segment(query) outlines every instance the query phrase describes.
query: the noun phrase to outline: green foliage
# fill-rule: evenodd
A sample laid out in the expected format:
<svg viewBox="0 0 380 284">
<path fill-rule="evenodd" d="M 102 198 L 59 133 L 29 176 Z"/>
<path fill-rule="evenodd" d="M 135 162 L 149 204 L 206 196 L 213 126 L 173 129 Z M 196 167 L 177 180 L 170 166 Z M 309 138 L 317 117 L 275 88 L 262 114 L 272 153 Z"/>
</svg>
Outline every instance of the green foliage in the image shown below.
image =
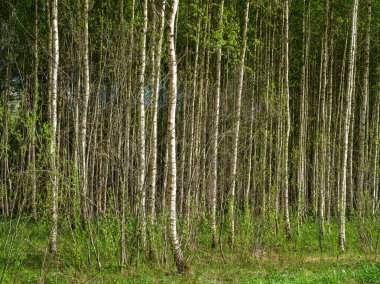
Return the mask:
<svg viewBox="0 0 380 284">
<path fill-rule="evenodd" d="M 140 258 L 135 262 L 131 262 L 125 267 L 119 267 L 119 219 L 112 215 L 90 222 L 88 231 L 83 231 L 80 227 L 72 228 L 66 219 L 61 219 L 58 242 L 59 254 L 55 260 L 47 252 L 49 232 L 49 223 L 42 220 L 38 223 L 25 219 L 0 219 L 0 244 L 2 248 L 0 255 L 0 263 L 7 266 L 4 283 L 15 281 L 35 283 L 42 279 L 47 283 L 55 282 L 64 283 L 80 282 L 103 283 L 147 283 L 164 282 L 179 283 L 183 282 L 202 283 L 228 282 L 239 283 L 380 283 L 380 264 L 375 252 L 371 253 L 363 252 L 355 238 L 357 234 L 355 221 L 347 223 L 348 249 L 346 254 L 341 255 L 337 248 L 338 229 L 334 220 L 327 230 L 323 253 L 318 252 L 318 224 L 308 219 L 301 228 L 299 235 L 288 241 L 281 232 L 275 237 L 272 226 L 256 221 L 248 211 L 238 218 L 237 224 L 244 230 L 236 230 L 236 246 L 232 252 L 227 243 L 227 235 L 223 234 L 222 240 L 226 263 L 221 257 L 219 248 L 211 250 L 210 225 L 204 218 L 199 220 L 196 241 L 186 253 L 191 256 L 190 260 L 192 269 L 186 275 L 179 275 L 169 268 L 174 265 L 171 251 L 165 256 L 165 234 L 167 213 L 158 215 L 156 224 L 152 231 L 152 248 L 157 256 L 154 260 L 146 255 L 139 255 L 134 246 L 127 245 L 127 256 L 128 260 Z M 127 243 L 133 243 L 135 236 L 133 219 L 126 223 Z M 97 256 L 103 268 L 98 269 Z"/>
</svg>

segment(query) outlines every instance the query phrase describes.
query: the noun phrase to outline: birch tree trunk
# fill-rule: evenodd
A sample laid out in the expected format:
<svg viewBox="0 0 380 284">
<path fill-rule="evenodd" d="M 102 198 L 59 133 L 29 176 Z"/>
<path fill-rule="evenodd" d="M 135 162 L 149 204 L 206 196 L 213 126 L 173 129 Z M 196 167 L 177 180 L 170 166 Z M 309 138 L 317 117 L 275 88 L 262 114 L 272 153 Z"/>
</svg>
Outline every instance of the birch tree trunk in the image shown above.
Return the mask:
<svg viewBox="0 0 380 284">
<path fill-rule="evenodd" d="M 124 158 L 119 159 L 122 165 L 123 171 L 123 176 L 121 179 L 121 207 L 120 242 L 120 265 L 124 266 L 127 262 L 126 237 L 125 227 L 127 211 L 127 189 L 129 182 L 128 180 L 129 166 L 129 119 L 128 112 L 129 106 L 128 96 L 129 88 L 122 98 L 126 101 L 120 104 L 126 108 L 125 112 L 126 112 L 124 124 L 121 117 L 119 123 L 125 127 L 126 131 L 123 133 L 125 138 L 124 153 Z M 120 32 L 125 36 L 125 32 L 124 7 L 124 0 L 119 0 L 120 17 L 119 21 L 120 27 Z M 132 12 L 130 32 L 133 33 L 134 10 L 134 2 L 132 2 Z M 121 45 L 122 49 L 125 47 L 126 40 L 122 39 Z M 119 137 L 120 141 L 122 138 L 122 132 L 120 129 Z M 128 68 L 128 63 L 128 58 L 126 64 Z M 106 191 L 106 183 L 105 185 L 104 191 Z M 128 48 L 132 49 L 131 44 Z M 127 82 L 127 89 L 129 86 Z M 101 164 L 103 159 L 101 157 Z M 99 199 L 102 199 L 101 195 Z M 102 139 L 102 136 L 99 138 Z"/>
<path fill-rule="evenodd" d="M 329 76 L 327 89 L 327 94 L 328 100 L 326 108 L 327 113 L 326 132 L 326 145 L 327 149 L 326 164 L 326 168 L 325 172 L 326 178 L 325 185 L 326 183 L 326 200 L 325 213 L 326 217 L 325 218 L 328 224 L 330 224 L 331 212 L 331 192 L 333 187 L 331 185 L 332 168 L 332 164 L 334 161 L 333 156 L 333 152 L 332 148 L 333 144 L 331 143 L 332 115 L 333 90 L 333 76 L 334 66 L 333 61 L 334 55 L 333 51 L 334 41 L 334 32 L 331 27 L 333 20 L 333 11 L 330 14 L 330 26 L 329 47 L 330 57 Z"/>
<path fill-rule="evenodd" d="M 211 200 L 211 216 L 212 238 L 212 247 L 215 248 L 216 246 L 216 207 L 218 176 L 218 146 L 219 124 L 220 101 L 221 79 L 221 70 L 222 50 L 222 46 L 219 42 L 217 53 L 217 63 L 216 70 L 217 74 L 215 101 L 215 115 L 214 128 L 212 150 L 212 163 Z M 224 0 L 221 0 L 220 7 L 218 29 L 222 30 L 223 20 Z"/>
<path fill-rule="evenodd" d="M 236 178 L 237 173 L 238 153 L 238 146 L 240 127 L 241 103 L 242 92 L 243 88 L 244 76 L 244 68 L 245 58 L 247 39 L 247 33 L 249 18 L 250 0 L 247 0 L 246 5 L 243 33 L 243 39 L 242 46 L 241 55 L 238 72 L 238 86 L 236 104 L 236 112 L 234 124 L 233 143 L 232 174 L 231 172 L 232 181 L 229 210 L 230 210 L 230 218 L 231 234 L 230 236 L 231 246 L 235 245 L 234 244 L 235 226 L 235 204 Z"/>
<path fill-rule="evenodd" d="M 82 227 L 86 229 L 86 224 L 88 216 L 88 172 L 87 157 L 86 153 L 87 149 L 87 116 L 90 91 L 89 56 L 88 24 L 89 0 L 84 0 L 84 59 L 84 98 L 82 112 L 80 140 L 81 150 L 81 167 L 82 197 L 82 202 L 81 206 L 82 214 L 81 218 L 82 220 Z"/>
<path fill-rule="evenodd" d="M 32 215 L 35 220 L 37 219 L 37 206 L 36 201 L 37 197 L 36 174 L 36 155 L 35 150 L 36 130 L 37 110 L 39 95 L 39 82 L 38 78 L 39 62 L 39 53 L 38 49 L 39 33 L 39 0 L 34 0 L 35 17 L 34 34 L 35 38 L 34 47 L 34 96 L 32 102 L 33 106 L 32 107 L 32 119 L 33 121 L 31 137 L 31 158 L 32 182 Z"/>
<path fill-rule="evenodd" d="M 303 40 L 302 63 L 301 93 L 299 120 L 300 118 L 300 128 L 298 144 L 299 144 L 298 176 L 297 178 L 298 184 L 298 199 L 297 214 L 298 232 L 305 216 L 304 207 L 305 209 L 306 182 L 306 155 L 307 148 L 306 143 L 307 133 L 306 129 L 307 125 L 306 107 L 307 108 L 308 85 L 307 70 L 308 66 L 309 52 L 309 44 L 310 40 L 309 27 L 309 19 L 310 7 L 306 5 L 306 0 L 304 0 L 303 31 Z"/>
<path fill-rule="evenodd" d="M 169 29 L 168 38 L 169 68 L 169 82 L 168 105 L 168 161 L 169 165 L 168 178 L 168 185 L 171 194 L 170 203 L 170 226 L 173 250 L 174 250 L 174 257 L 178 272 L 181 273 L 187 270 L 187 266 L 184 259 L 180 242 L 178 237 L 177 230 L 176 202 L 177 184 L 176 150 L 176 132 L 175 128 L 177 95 L 177 65 L 175 44 L 175 40 L 174 36 L 175 32 L 175 20 L 179 4 L 179 0 L 173 0 L 170 14 L 168 22 Z"/>
<path fill-rule="evenodd" d="M 322 249 L 322 239 L 324 235 L 325 227 L 324 229 L 325 197 L 325 188 L 326 184 L 325 179 L 326 141 L 326 105 L 327 76 L 328 60 L 329 57 L 328 42 L 330 18 L 330 1 L 326 0 L 324 32 L 322 43 L 322 61 L 321 63 L 322 73 L 320 93 L 320 105 L 319 109 L 321 114 L 320 113 L 319 132 L 319 139 L 320 137 L 319 148 L 319 186 L 320 190 L 319 201 L 319 209 L 320 249 Z"/>
<path fill-rule="evenodd" d="M 371 182 L 372 188 L 372 214 L 374 217 L 379 207 L 379 179 L 378 168 L 379 146 L 379 139 L 378 139 L 380 131 L 380 95 L 377 95 L 376 102 L 375 114 L 373 120 L 373 141 L 372 162 L 371 160 L 372 170 L 372 178 Z"/>
<path fill-rule="evenodd" d="M 365 150 L 366 130 L 367 106 L 368 102 L 369 84 L 369 64 L 370 42 L 371 16 L 371 0 L 367 0 L 366 30 L 365 38 L 364 63 L 364 70 L 362 80 L 362 94 L 360 112 L 359 144 L 358 179 L 357 178 L 358 186 L 358 206 L 359 228 L 361 231 L 361 226 L 363 215 L 363 199 L 365 167 Z"/>
<path fill-rule="evenodd" d="M 145 207 L 146 201 L 146 192 L 144 184 L 145 182 L 145 170 L 146 166 L 145 149 L 145 80 L 146 58 L 146 38 L 148 19 L 148 1 L 144 0 L 143 5 L 143 30 L 141 46 L 141 62 L 139 78 L 139 137 L 138 142 L 139 160 L 138 158 L 139 166 L 139 172 L 138 189 L 140 201 L 139 217 L 140 231 L 140 236 L 142 243 L 144 249 L 146 245 L 146 211 Z"/>
<path fill-rule="evenodd" d="M 2 143 L 1 160 L 1 196 L 1 202 L 2 212 L 4 216 L 9 216 L 10 212 L 9 196 L 8 191 L 8 185 L 10 188 L 11 180 L 9 170 L 9 160 L 8 145 L 9 141 L 8 124 L 9 126 L 8 119 L 9 113 L 8 104 L 9 100 L 10 78 L 9 56 L 10 52 L 8 47 L 7 54 L 7 60 L 5 68 L 5 90 L 2 96 L 1 101 L 4 106 L 2 110 Z"/>
<path fill-rule="evenodd" d="M 56 160 L 56 153 L 57 143 L 56 139 L 57 133 L 57 104 L 58 82 L 59 47 L 58 26 L 58 0 L 53 0 L 51 8 L 51 17 L 52 39 L 52 62 L 51 66 L 52 70 L 51 91 L 51 130 L 50 153 L 50 171 L 51 193 L 51 224 L 50 247 L 50 252 L 55 256 L 57 252 L 57 241 L 58 219 L 58 182 Z"/>
<path fill-rule="evenodd" d="M 291 122 L 290 112 L 290 108 L 289 77 L 289 0 L 285 0 L 285 35 L 284 39 L 285 41 L 285 49 L 284 68 L 285 76 L 284 81 L 285 85 L 284 88 L 286 99 L 286 135 L 284 147 L 285 151 L 285 158 L 284 162 L 285 166 L 285 176 L 284 195 L 285 227 L 285 232 L 287 237 L 290 238 L 291 236 L 291 230 L 289 212 L 289 198 L 288 194 L 289 190 L 289 171 L 288 167 L 289 153 L 289 142 Z"/>
<path fill-rule="evenodd" d="M 190 222 L 191 206 L 191 190 L 195 174 L 194 173 L 195 164 L 194 161 L 194 150 L 193 150 L 195 142 L 194 136 L 195 136 L 196 121 L 195 117 L 196 107 L 196 102 L 198 83 L 198 73 L 199 47 L 200 35 L 201 17 L 199 17 L 197 21 L 196 42 L 195 51 L 194 68 L 192 81 L 193 81 L 191 116 L 190 138 L 189 153 L 188 164 L 190 169 L 189 170 L 187 182 L 186 203 L 185 207 L 187 224 L 191 223 Z"/>
<path fill-rule="evenodd" d="M 127 260 L 126 253 L 126 244 L 125 246 L 126 238 L 125 226 L 126 218 L 126 198 L 128 194 L 130 186 L 129 182 L 130 162 L 130 130 L 129 128 L 131 124 L 130 121 L 130 108 L 129 104 L 131 96 L 132 88 L 132 74 L 129 74 L 127 82 L 127 92 L 124 104 L 124 106 L 126 109 L 125 121 L 124 123 L 126 130 L 124 134 L 125 135 L 124 158 L 124 180 L 122 204 L 122 212 L 120 244 L 121 253 L 120 256 L 120 261 L 121 265 L 125 265 Z M 134 43 L 134 31 L 135 9 L 135 0 L 133 0 L 131 10 L 131 24 L 129 33 L 130 37 L 129 46 L 129 51 L 127 65 L 128 70 L 132 73 L 132 66 Z M 104 199 L 103 197 L 104 207 L 106 209 L 106 201 L 107 179 L 108 171 L 106 174 L 105 180 Z M 107 139 L 107 149 L 109 146 L 109 139 Z M 104 208 L 104 213 L 106 211 Z"/>
<path fill-rule="evenodd" d="M 153 74 L 152 74 L 154 82 L 153 87 L 153 98 L 154 102 L 153 107 L 152 129 L 151 146 L 151 157 L 150 161 L 151 171 L 151 189 L 150 212 L 150 221 L 152 226 L 154 222 L 156 217 L 155 202 L 156 196 L 157 162 L 157 143 L 158 111 L 158 106 L 159 92 L 161 84 L 161 64 L 162 50 L 163 38 L 165 22 L 165 18 L 166 0 L 164 0 L 162 4 L 160 16 L 161 17 L 160 28 L 158 38 L 156 58 L 154 63 L 155 65 Z"/>
<path fill-rule="evenodd" d="M 341 177 L 341 185 L 340 204 L 339 231 L 340 231 L 339 238 L 339 242 L 340 248 L 343 252 L 345 249 L 345 244 L 346 236 L 345 232 L 346 198 L 347 174 L 347 165 L 349 134 L 351 118 L 351 109 L 353 92 L 354 82 L 356 54 L 357 21 L 358 7 L 358 0 L 353 0 L 353 5 L 351 33 L 351 40 L 349 54 L 348 77 L 347 81 L 346 98 L 346 103 L 344 115 L 344 122 L 343 149 L 343 153 L 341 169 L 342 172 Z"/>
</svg>

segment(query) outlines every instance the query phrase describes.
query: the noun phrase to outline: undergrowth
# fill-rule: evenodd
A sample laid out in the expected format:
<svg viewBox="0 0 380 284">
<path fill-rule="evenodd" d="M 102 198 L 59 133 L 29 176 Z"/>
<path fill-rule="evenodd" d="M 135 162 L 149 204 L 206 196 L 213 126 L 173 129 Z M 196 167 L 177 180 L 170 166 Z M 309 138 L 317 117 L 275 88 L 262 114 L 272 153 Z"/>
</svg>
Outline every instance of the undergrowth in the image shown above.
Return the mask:
<svg viewBox="0 0 380 284">
<path fill-rule="evenodd" d="M 117 218 L 113 216 L 92 221 L 86 232 L 79 228 L 72 228 L 66 220 L 60 220 L 58 243 L 58 256 L 52 257 L 48 252 L 49 224 L 46 220 L 36 222 L 26 218 L 0 219 L 0 278 L 5 283 L 151 283 L 159 282 L 166 283 L 190 282 L 201 283 L 343 283 L 380 283 L 379 232 L 380 225 L 378 220 L 367 221 L 363 225 L 365 239 L 359 240 L 357 230 L 357 223 L 354 219 L 347 223 L 347 250 L 343 253 L 338 248 L 338 226 L 335 220 L 326 225 L 326 232 L 320 250 L 318 225 L 310 218 L 297 230 L 292 231 L 292 238 L 287 240 L 283 230 L 275 231 L 274 226 L 245 215 L 238 218 L 239 228 L 245 228 L 236 231 L 235 244 L 231 247 L 228 240 L 228 228 L 218 227 L 217 248 L 211 249 L 211 230 L 206 218 L 201 216 L 188 226 L 184 223 L 178 224 L 186 258 L 191 267 L 188 273 L 181 275 L 176 273 L 169 239 L 166 233 L 165 214 L 157 217 L 157 225 L 149 229 L 149 249 L 144 250 L 135 234 L 137 223 L 129 219 L 126 227 L 128 264 L 124 267 L 119 264 L 119 254 L 120 224 Z M 282 223 L 279 228 L 284 228 Z"/>
</svg>

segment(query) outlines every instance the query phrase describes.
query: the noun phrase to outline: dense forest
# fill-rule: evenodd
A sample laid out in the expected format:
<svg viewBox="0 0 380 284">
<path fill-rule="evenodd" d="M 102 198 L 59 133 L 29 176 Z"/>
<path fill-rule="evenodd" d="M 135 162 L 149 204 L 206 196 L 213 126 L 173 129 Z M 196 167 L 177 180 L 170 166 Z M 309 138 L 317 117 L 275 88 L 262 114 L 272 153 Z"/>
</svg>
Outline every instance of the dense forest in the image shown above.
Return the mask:
<svg viewBox="0 0 380 284">
<path fill-rule="evenodd" d="M 191 271 L 192 264 L 206 253 L 230 263 L 236 254 L 254 256 L 280 249 L 278 244 L 297 244 L 307 234 L 315 241 L 299 246 L 301 251 L 345 255 L 353 251 L 378 255 L 380 243 L 380 1 L 372 0 L 114 0 L 0 0 L 0 244 L 3 251 L 0 255 L 1 282 L 17 280 L 13 275 L 34 257 L 40 281 L 48 261 L 53 266 L 87 267 L 101 270 L 111 266 L 127 270 L 145 263 L 183 272 Z M 18 255 L 31 248 L 36 248 L 34 254 Z M 23 242 L 31 243 L 22 249 Z"/>
</svg>

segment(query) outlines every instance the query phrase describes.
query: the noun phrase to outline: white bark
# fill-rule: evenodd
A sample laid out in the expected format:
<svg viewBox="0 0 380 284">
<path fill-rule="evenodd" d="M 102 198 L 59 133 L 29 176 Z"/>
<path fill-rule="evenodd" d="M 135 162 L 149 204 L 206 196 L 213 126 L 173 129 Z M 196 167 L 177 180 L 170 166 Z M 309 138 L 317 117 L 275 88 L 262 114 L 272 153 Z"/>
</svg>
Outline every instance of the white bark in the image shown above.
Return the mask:
<svg viewBox="0 0 380 284">
<path fill-rule="evenodd" d="M 305 176 L 306 170 L 306 138 L 307 134 L 306 129 L 307 126 L 306 115 L 308 88 L 308 83 L 307 73 L 309 53 L 309 43 L 310 39 L 309 28 L 309 18 L 310 8 L 306 6 L 306 1 L 304 0 L 304 8 L 303 31 L 303 45 L 304 43 L 302 58 L 303 63 L 302 70 L 301 86 L 302 92 L 300 106 L 300 123 L 299 146 L 299 150 L 298 179 L 298 217 L 297 215 L 298 223 L 298 232 L 303 221 L 305 213 L 304 211 L 306 190 L 306 180 Z"/>
<path fill-rule="evenodd" d="M 286 126 L 286 137 L 284 146 L 285 152 L 285 176 L 284 195 L 285 203 L 284 207 L 285 213 L 285 230 L 287 237 L 290 237 L 291 231 L 289 213 L 289 204 L 288 206 L 289 200 L 288 196 L 289 186 L 289 176 L 288 163 L 289 151 L 288 147 L 289 141 L 291 123 L 290 110 L 289 99 L 290 101 L 289 84 L 289 0 L 285 0 L 285 60 L 285 64 L 284 68 L 285 74 L 285 86 L 284 86 L 286 98 L 286 119 L 287 117 Z"/>
<path fill-rule="evenodd" d="M 58 0 L 53 0 L 52 3 L 51 22 L 52 20 L 52 56 L 53 54 L 52 62 L 52 77 L 51 84 L 52 82 L 51 93 L 51 133 L 52 135 L 50 144 L 51 174 L 51 219 L 52 225 L 50 239 L 50 252 L 55 255 L 57 252 L 57 240 L 58 218 L 58 214 L 57 210 L 58 204 L 58 182 L 56 162 L 56 147 L 57 125 L 57 102 L 58 80 L 59 49 L 58 26 Z"/>
<path fill-rule="evenodd" d="M 320 113 L 321 111 L 319 128 L 320 140 L 319 145 L 320 149 L 319 164 L 319 186 L 320 190 L 319 203 L 319 214 L 320 236 L 320 247 L 322 244 L 321 240 L 324 234 L 324 224 L 325 202 L 325 180 L 326 140 L 325 136 L 326 128 L 326 106 L 327 74 L 328 60 L 329 56 L 328 43 L 329 30 L 330 10 L 330 1 L 328 0 L 326 2 L 324 33 L 322 41 L 322 51 L 323 51 L 321 68 L 322 74 L 322 81 L 320 85 L 321 89 L 320 90 Z"/>
<path fill-rule="evenodd" d="M 378 140 L 380 129 L 380 95 L 378 95 L 377 100 L 377 106 L 376 108 L 373 126 L 374 136 L 372 159 L 371 164 L 372 162 L 372 182 L 371 180 L 372 186 L 372 213 L 374 217 L 379 207 L 379 176 L 378 171 L 379 143 L 379 138 Z"/>
<path fill-rule="evenodd" d="M 197 31 L 195 53 L 195 57 L 193 77 L 193 87 L 191 115 L 191 119 L 190 124 L 191 124 L 190 133 L 189 158 L 189 163 L 188 161 L 189 169 L 188 177 L 187 181 L 186 206 L 185 206 L 187 218 L 186 219 L 188 224 L 190 223 L 191 199 L 191 185 L 193 184 L 195 173 L 194 175 L 195 169 L 195 165 L 193 157 L 195 150 L 194 150 L 195 138 L 194 140 L 196 124 L 195 113 L 196 109 L 195 108 L 196 97 L 198 84 L 197 85 L 198 75 L 198 68 L 199 50 L 200 30 L 200 26 L 201 20 L 199 16 L 197 23 Z"/>
<path fill-rule="evenodd" d="M 363 218 L 363 200 L 365 165 L 365 152 L 366 124 L 367 110 L 369 87 L 369 64 L 370 42 L 371 14 L 371 0 L 367 0 L 366 36 L 365 39 L 364 62 L 365 65 L 363 74 L 362 91 L 362 97 L 360 115 L 359 145 L 359 149 L 358 186 L 358 209 L 359 219 Z"/>
<path fill-rule="evenodd" d="M 345 249 L 345 241 L 346 237 L 345 232 L 345 223 L 346 205 L 347 165 L 348 150 L 349 134 L 351 118 L 351 110 L 353 91 L 356 54 L 357 23 L 358 5 L 358 0 L 353 0 L 352 24 L 351 37 L 351 41 L 349 55 L 348 77 L 346 93 L 346 103 L 344 117 L 344 125 L 343 148 L 342 166 L 341 168 L 342 172 L 341 177 L 341 184 L 340 207 L 340 238 L 339 245 L 340 243 L 340 248 L 343 252 Z"/>
<path fill-rule="evenodd" d="M 141 46 L 141 62 L 139 78 L 139 137 L 138 142 L 139 150 L 139 172 L 138 189 L 140 200 L 140 207 L 139 211 L 141 240 L 144 248 L 146 244 L 146 211 L 145 207 L 146 201 L 146 191 L 144 186 L 145 180 L 145 169 L 146 165 L 145 150 L 145 80 L 146 58 L 146 38 L 148 18 L 148 1 L 144 0 L 143 5 L 143 32 Z"/>
<path fill-rule="evenodd" d="M 156 217 L 155 202 L 156 189 L 157 167 L 157 137 L 158 115 L 158 106 L 159 92 L 161 84 L 161 65 L 162 47 L 164 30 L 165 22 L 165 16 L 166 0 L 164 0 L 162 4 L 161 11 L 161 20 L 159 34 L 159 39 L 157 45 L 157 52 L 154 64 L 155 64 L 153 75 L 154 84 L 153 88 L 153 101 L 154 99 L 153 111 L 152 140 L 151 152 L 152 151 L 150 163 L 151 163 L 151 202 L 150 200 L 151 205 L 150 209 L 151 221 L 153 223 Z"/>
<path fill-rule="evenodd" d="M 168 106 L 169 107 L 168 114 L 168 161 L 169 165 L 168 178 L 168 185 L 171 193 L 170 204 L 170 226 L 172 242 L 174 253 L 175 261 L 177 268 L 180 273 L 186 269 L 186 265 L 184 261 L 183 254 L 177 232 L 176 200 L 177 184 L 176 150 L 176 132 L 175 128 L 177 93 L 177 66 L 174 33 L 175 35 L 175 20 L 179 4 L 179 0 L 173 0 L 171 13 L 168 22 L 169 27 L 168 42 L 169 64 L 169 83 Z"/>
<path fill-rule="evenodd" d="M 241 103 L 242 92 L 244 79 L 244 68 L 246 48 L 247 38 L 247 33 L 249 18 L 249 14 L 250 2 L 251 1 L 247 0 L 246 5 L 246 11 L 244 23 L 243 36 L 242 48 L 240 61 L 238 75 L 237 105 L 236 109 L 236 113 L 233 138 L 233 150 L 232 173 L 232 184 L 230 197 L 230 203 L 231 241 L 231 245 L 235 244 L 234 243 L 234 237 L 235 223 L 234 216 L 235 212 L 234 207 L 235 198 L 236 182 L 237 165 L 238 157 L 238 146 L 240 127 Z"/>
<path fill-rule="evenodd" d="M 212 246 L 215 247 L 216 245 L 216 210 L 217 188 L 217 181 L 218 173 L 217 175 L 218 167 L 217 168 L 218 160 L 218 149 L 219 123 L 220 101 L 221 79 L 221 71 L 222 49 L 222 45 L 219 43 L 217 53 L 217 80 L 216 84 L 215 105 L 215 115 L 213 139 L 212 150 L 212 166 L 211 197 L 211 216 L 212 238 Z M 223 21 L 224 0 L 221 0 L 220 9 L 218 29 L 222 29 Z"/>
<path fill-rule="evenodd" d="M 32 215 L 35 220 L 37 219 L 37 207 L 36 200 L 37 196 L 36 173 L 36 159 L 35 146 L 36 134 L 37 106 L 39 94 L 39 82 L 38 78 L 39 62 L 39 52 L 38 48 L 39 34 L 39 12 L 38 14 L 39 6 L 39 0 L 34 0 L 35 10 L 35 20 L 34 33 L 35 37 L 34 48 L 34 89 L 33 108 L 32 113 L 33 117 L 33 121 L 31 137 L 31 159 L 32 181 Z"/>
<path fill-rule="evenodd" d="M 82 175 L 81 179 L 82 183 L 82 221 L 82 225 L 84 228 L 88 217 L 88 200 L 87 202 L 88 194 L 88 169 L 86 160 L 87 138 L 87 119 L 88 105 L 90 93 L 89 64 L 89 53 L 88 30 L 88 15 L 89 5 L 88 0 L 85 0 L 84 15 L 84 98 L 82 111 L 81 128 L 80 142 L 81 148 L 81 171 Z"/>
<path fill-rule="evenodd" d="M 130 129 L 129 131 L 130 123 L 130 108 L 128 104 L 131 96 L 131 75 L 129 75 L 127 83 L 127 93 L 125 97 L 124 107 L 126 112 L 124 125 L 126 129 L 125 133 L 124 158 L 124 170 L 123 174 L 124 176 L 122 180 L 123 184 L 121 186 L 122 193 L 121 208 L 121 218 L 120 253 L 120 264 L 125 265 L 127 261 L 126 244 L 126 238 L 125 225 L 127 212 L 127 197 L 129 186 L 129 180 L 128 180 L 130 164 L 130 153 L 129 155 L 130 147 Z M 135 6 L 135 0 L 132 0 L 131 11 L 131 26 L 129 32 L 130 36 L 129 47 L 129 51 L 127 64 L 127 68 L 131 66 L 133 57 L 134 35 Z M 124 32 L 124 17 L 125 16 L 121 15 L 120 23 L 121 27 L 121 31 Z M 105 209 L 106 201 L 106 190 L 104 190 L 104 194 L 103 203 Z M 120 9 L 124 7 L 123 0 L 120 3 Z M 107 141 L 107 147 L 109 147 L 109 138 Z M 107 185 L 105 177 L 105 189 Z"/>
</svg>

